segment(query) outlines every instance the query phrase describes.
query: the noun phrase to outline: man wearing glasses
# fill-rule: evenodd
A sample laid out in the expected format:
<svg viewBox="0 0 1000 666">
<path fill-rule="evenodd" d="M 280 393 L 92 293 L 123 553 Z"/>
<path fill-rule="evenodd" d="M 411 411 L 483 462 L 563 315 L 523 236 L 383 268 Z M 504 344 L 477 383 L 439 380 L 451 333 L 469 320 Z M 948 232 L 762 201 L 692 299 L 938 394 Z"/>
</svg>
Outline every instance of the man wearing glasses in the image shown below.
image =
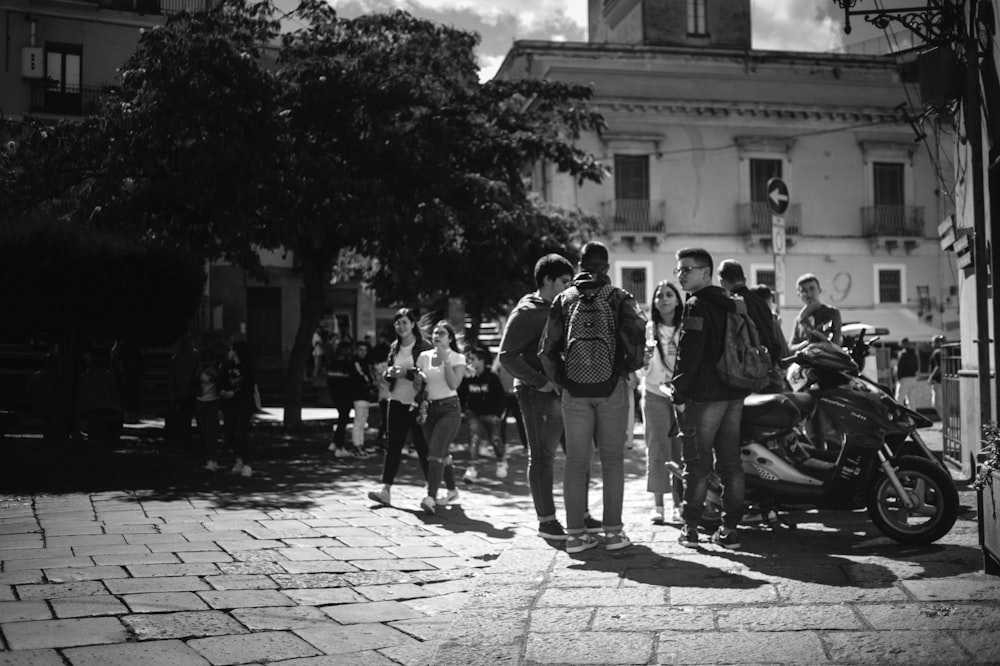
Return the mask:
<svg viewBox="0 0 1000 666">
<path fill-rule="evenodd" d="M 682 513 L 684 524 L 679 541 L 684 546 L 695 547 L 699 540 L 697 528 L 707 493 L 709 476 L 714 466 L 724 485 L 722 525 L 712 537 L 712 542 L 730 549 L 738 549 L 740 545 L 737 527 L 743 515 L 745 487 L 740 451 L 740 422 L 745 391 L 735 390 L 723 384 L 717 375 L 716 366 L 722 354 L 727 313 L 735 311 L 735 303 L 721 287 L 712 285 L 714 265 L 711 255 L 702 248 L 685 248 L 676 252 L 677 268 L 673 273 L 689 296 L 684 307 L 673 381 L 673 400 L 680 428 L 683 451 L 685 492 Z"/>
</svg>

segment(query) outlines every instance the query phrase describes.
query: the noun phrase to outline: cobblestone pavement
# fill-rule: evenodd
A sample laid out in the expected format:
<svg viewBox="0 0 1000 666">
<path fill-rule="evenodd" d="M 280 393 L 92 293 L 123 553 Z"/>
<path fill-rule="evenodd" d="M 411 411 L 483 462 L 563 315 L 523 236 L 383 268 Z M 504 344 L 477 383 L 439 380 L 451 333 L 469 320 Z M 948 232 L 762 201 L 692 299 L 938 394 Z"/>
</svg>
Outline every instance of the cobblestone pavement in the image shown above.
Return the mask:
<svg viewBox="0 0 1000 666">
<path fill-rule="evenodd" d="M 421 514 L 417 460 L 405 461 L 390 507 L 376 506 L 364 494 L 376 485 L 381 460 L 332 459 L 315 433 L 265 447 L 252 479 L 200 472 L 190 455 L 142 449 L 143 438 L 123 453 L 18 460 L 31 484 L 3 473 L 0 489 L 0 664 L 132 666 L 273 663 L 298 666 L 369 664 L 882 664 L 1000 663 L 1000 578 L 984 576 L 977 542 L 974 494 L 963 491 L 961 520 L 947 537 L 928 547 L 901 546 L 879 535 L 861 512 L 793 512 L 798 529 L 743 529 L 743 550 L 731 551 L 707 544 L 693 551 L 678 545 L 676 528 L 649 524 L 641 446 L 628 451 L 625 524 L 635 545 L 616 553 L 599 548 L 573 557 L 539 539 L 526 486 L 524 449 L 514 447 L 510 478 L 497 481 L 486 464 L 476 485 L 462 485 L 460 500 L 431 517 Z M 595 481 L 590 500 L 599 507 L 599 484 Z M 47 491 L 7 492 L 39 484 Z"/>
</svg>

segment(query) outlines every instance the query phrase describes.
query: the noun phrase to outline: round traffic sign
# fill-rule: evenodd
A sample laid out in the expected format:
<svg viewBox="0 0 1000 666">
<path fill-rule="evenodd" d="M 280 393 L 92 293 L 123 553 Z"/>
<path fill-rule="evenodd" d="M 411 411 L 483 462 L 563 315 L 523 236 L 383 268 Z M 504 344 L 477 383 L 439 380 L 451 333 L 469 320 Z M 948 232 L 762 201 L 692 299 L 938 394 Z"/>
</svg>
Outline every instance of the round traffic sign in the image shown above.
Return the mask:
<svg viewBox="0 0 1000 666">
<path fill-rule="evenodd" d="M 781 178 L 773 177 L 767 181 L 766 186 L 768 204 L 772 212 L 776 215 L 781 215 L 787 210 L 789 202 L 789 191 L 787 186 Z"/>
</svg>

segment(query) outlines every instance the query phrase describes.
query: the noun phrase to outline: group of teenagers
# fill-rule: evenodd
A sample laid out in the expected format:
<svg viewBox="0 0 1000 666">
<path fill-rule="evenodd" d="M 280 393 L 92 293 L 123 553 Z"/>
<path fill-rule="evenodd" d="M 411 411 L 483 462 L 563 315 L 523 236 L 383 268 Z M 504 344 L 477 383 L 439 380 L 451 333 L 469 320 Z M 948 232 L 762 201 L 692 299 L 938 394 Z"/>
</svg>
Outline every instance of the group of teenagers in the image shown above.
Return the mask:
<svg viewBox="0 0 1000 666">
<path fill-rule="evenodd" d="M 680 526 L 680 543 L 692 547 L 700 541 L 698 529 L 713 469 L 723 484 L 721 525 L 710 538 L 727 549 L 741 547 L 737 529 L 744 512 L 744 481 L 740 452 L 740 419 L 746 391 L 725 386 L 715 369 L 723 350 L 726 317 L 743 300 L 775 367 L 773 380 L 766 390 L 779 391 L 787 388 L 777 362 L 790 351 L 820 339 L 840 343 L 840 312 L 821 302 L 819 279 L 810 273 L 798 278 L 797 290 L 804 304 L 796 320 L 793 339 L 786 343 L 768 287 L 748 288 L 741 264 L 728 258 L 719 265 L 719 286 L 714 285 L 715 267 L 711 254 L 697 247 L 677 250 L 676 284 L 666 280 L 655 285 L 648 319 L 629 292 L 611 285 L 608 248 L 598 241 L 585 244 L 577 268 L 559 254 L 545 255 L 533 267 L 536 290 L 523 296 L 507 318 L 500 345 L 498 364 L 514 378 L 514 391 L 523 419 L 529 457 L 527 477 L 542 539 L 565 542 L 566 552 L 579 553 L 602 545 L 613 552 L 631 545 L 623 527 L 624 451 L 632 438 L 633 394 L 638 385 L 647 447 L 647 491 L 653 495 L 653 522 L 666 523 L 666 495 L 673 499 L 670 521 Z M 467 371 L 467 359 L 458 350 L 454 329 L 444 320 L 434 325 L 430 341 L 423 341 L 414 311 L 405 308 L 394 316 L 396 340 L 392 343 L 385 374 L 391 388 L 387 408 L 387 441 L 381 487 L 368 493 L 371 500 L 388 505 L 407 436 L 412 436 L 426 480 L 427 495 L 419 503 L 427 514 L 458 499 L 450 447 L 464 418 L 459 390 Z M 613 351 L 610 381 L 587 382 L 595 367 L 568 348 L 579 343 L 569 329 L 583 302 L 596 299 L 606 299 L 613 323 L 602 334 L 604 345 Z M 591 463 L 595 450 L 601 462 L 603 502 L 601 521 L 591 515 L 588 508 Z M 555 457 L 561 442 L 566 446 L 563 485 L 565 525 L 558 519 L 553 493 Z M 683 468 L 682 479 L 675 478 L 667 468 L 672 461 Z"/>
</svg>

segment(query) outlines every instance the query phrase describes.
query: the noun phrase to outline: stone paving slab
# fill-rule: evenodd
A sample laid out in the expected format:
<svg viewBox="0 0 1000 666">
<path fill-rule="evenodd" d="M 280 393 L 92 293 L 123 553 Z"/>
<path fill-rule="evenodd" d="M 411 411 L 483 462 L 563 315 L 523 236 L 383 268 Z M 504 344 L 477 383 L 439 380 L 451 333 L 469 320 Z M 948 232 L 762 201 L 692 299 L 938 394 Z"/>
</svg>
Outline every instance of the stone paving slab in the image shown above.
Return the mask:
<svg viewBox="0 0 1000 666">
<path fill-rule="evenodd" d="M 63 647 L 125 642 L 128 637 L 127 631 L 117 618 L 85 618 L 42 620 L 7 623 L 0 625 L 0 631 L 12 650 L 40 648 Z"/>
<path fill-rule="evenodd" d="M 272 631 L 231 636 L 223 636 L 190 640 L 186 644 L 205 657 L 214 666 L 227 666 L 231 664 L 242 664 L 252 662 L 275 662 L 288 659 L 322 655 L 321 651 L 293 633 L 281 631 Z"/>
<path fill-rule="evenodd" d="M 71 666 L 207 666 L 210 662 L 189 646 L 178 640 L 160 641 L 67 649 L 65 653 Z"/>
</svg>

